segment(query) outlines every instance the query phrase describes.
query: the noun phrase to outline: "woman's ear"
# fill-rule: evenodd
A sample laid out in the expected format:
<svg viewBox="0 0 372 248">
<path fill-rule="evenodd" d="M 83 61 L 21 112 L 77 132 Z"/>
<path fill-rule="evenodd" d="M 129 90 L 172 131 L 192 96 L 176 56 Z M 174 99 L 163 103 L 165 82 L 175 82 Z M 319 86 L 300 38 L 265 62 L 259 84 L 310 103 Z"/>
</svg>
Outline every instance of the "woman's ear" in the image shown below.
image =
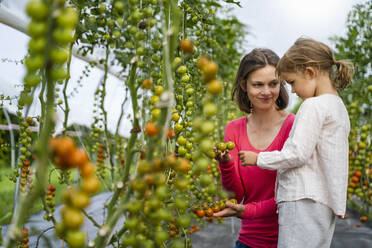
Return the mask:
<svg viewBox="0 0 372 248">
<path fill-rule="evenodd" d="M 242 79 L 241 81 L 240 79 L 240 85 L 241 89 L 245 92 L 247 91 L 247 85 L 246 80 Z"/>
<path fill-rule="evenodd" d="M 311 66 L 307 66 L 309 67 L 306 67 L 305 71 L 305 75 L 309 76 L 311 80 L 312 79 L 314 78 L 318 75 L 318 71 L 312 67 Z"/>
</svg>

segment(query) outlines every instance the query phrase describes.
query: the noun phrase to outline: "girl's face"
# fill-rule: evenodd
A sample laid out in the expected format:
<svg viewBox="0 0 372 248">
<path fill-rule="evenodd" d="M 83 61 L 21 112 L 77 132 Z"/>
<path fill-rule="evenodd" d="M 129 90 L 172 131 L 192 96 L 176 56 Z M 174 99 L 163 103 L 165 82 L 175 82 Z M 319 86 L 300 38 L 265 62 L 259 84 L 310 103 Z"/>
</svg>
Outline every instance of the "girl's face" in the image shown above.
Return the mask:
<svg viewBox="0 0 372 248">
<path fill-rule="evenodd" d="M 241 87 L 246 90 L 248 97 L 252 104 L 254 110 L 266 110 L 275 107 L 276 105 L 275 103 L 279 95 L 280 88 L 280 84 L 276 78 L 275 73 L 275 66 L 268 65 L 264 67 L 251 72 L 246 81 L 244 86 L 242 83 Z"/>
<path fill-rule="evenodd" d="M 307 71 L 303 72 L 298 71 L 300 72 L 290 72 L 282 73 L 282 76 L 285 81 L 290 85 L 292 89 L 292 93 L 296 93 L 300 98 L 304 100 L 308 98 L 313 97 L 316 95 L 316 82 L 312 76 L 311 76 Z"/>
</svg>

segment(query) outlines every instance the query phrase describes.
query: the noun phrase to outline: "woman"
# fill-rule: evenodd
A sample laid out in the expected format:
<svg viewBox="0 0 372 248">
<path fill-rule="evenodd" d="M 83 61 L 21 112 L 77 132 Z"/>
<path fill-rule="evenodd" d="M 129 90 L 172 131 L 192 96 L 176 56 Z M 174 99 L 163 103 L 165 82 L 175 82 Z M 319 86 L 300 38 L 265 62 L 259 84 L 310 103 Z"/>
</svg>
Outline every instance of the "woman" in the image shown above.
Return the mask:
<svg viewBox="0 0 372 248">
<path fill-rule="evenodd" d="M 228 123 L 225 130 L 225 142 L 231 141 L 235 143 L 235 148 L 229 152 L 217 151 L 217 158 L 221 171 L 222 184 L 225 189 L 234 193 L 234 196 L 240 204 L 226 203 L 227 208 L 215 214 L 215 216 L 235 216 L 241 218 L 242 225 L 236 247 L 253 247 L 257 248 L 264 247 L 276 247 L 278 239 L 278 219 L 276 202 L 274 202 L 276 171 L 263 170 L 257 167 L 243 167 L 240 160 L 246 151 L 253 151 L 257 153 L 264 151 L 280 150 L 288 136 L 294 120 L 294 115 L 284 111 L 288 103 L 288 94 L 284 86 L 284 82 L 280 82 L 276 79 L 275 70 L 279 57 L 272 51 L 268 49 L 254 49 L 242 59 L 233 88 L 232 97 L 237 103 L 239 108 L 249 115 L 234 120 Z"/>
</svg>

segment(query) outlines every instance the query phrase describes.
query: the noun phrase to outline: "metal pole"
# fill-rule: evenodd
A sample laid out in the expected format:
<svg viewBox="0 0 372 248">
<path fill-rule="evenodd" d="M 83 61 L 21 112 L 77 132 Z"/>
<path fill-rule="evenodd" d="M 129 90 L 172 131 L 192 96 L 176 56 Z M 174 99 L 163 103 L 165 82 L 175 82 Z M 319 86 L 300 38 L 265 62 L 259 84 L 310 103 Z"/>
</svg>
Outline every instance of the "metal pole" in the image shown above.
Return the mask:
<svg viewBox="0 0 372 248">
<path fill-rule="evenodd" d="M 12 13 L 6 9 L 0 6 L 0 23 L 2 23 L 6 25 L 27 35 L 28 35 L 27 28 L 27 22 Z M 99 60 L 95 57 L 88 54 L 84 56 L 78 52 L 77 46 L 73 46 L 72 53 L 75 57 L 85 61 L 89 63 L 90 62 L 94 62 Z M 120 77 L 120 72 L 117 72 L 112 69 L 112 67 L 109 67 L 108 70 L 109 73 L 114 76 L 120 80 L 124 81 L 125 80 L 121 75 Z M 100 64 L 96 64 L 96 67 L 101 69 L 104 70 L 104 66 Z"/>
<path fill-rule="evenodd" d="M 11 120 L 7 111 L 5 108 L 2 108 L 6 119 L 7 120 L 10 134 L 11 152 L 11 168 L 14 169 L 15 167 L 15 149 L 14 134 L 12 129 L 12 125 Z"/>
</svg>

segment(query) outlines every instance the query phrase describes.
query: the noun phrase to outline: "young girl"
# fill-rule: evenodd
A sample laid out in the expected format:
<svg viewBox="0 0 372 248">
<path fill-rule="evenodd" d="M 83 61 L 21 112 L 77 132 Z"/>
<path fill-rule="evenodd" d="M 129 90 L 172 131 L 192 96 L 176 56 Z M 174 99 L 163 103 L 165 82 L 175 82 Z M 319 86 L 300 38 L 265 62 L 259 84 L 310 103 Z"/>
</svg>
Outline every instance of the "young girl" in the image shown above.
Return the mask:
<svg viewBox="0 0 372 248">
<path fill-rule="evenodd" d="M 315 247 L 330 247 L 335 226 L 335 216 L 345 214 L 348 176 L 348 138 L 350 126 L 347 110 L 335 89 L 343 89 L 351 82 L 352 72 L 351 64 L 343 61 L 336 61 L 330 48 L 321 42 L 306 38 L 299 38 L 278 63 L 276 72 L 278 77 L 291 85 L 292 91 L 304 100 L 297 113 L 293 127 L 281 151 L 255 153 L 250 151 L 239 156 L 243 165 L 256 164 L 262 169 L 277 170 L 276 200 L 279 211 L 279 230 L 278 247 Z"/>
</svg>

